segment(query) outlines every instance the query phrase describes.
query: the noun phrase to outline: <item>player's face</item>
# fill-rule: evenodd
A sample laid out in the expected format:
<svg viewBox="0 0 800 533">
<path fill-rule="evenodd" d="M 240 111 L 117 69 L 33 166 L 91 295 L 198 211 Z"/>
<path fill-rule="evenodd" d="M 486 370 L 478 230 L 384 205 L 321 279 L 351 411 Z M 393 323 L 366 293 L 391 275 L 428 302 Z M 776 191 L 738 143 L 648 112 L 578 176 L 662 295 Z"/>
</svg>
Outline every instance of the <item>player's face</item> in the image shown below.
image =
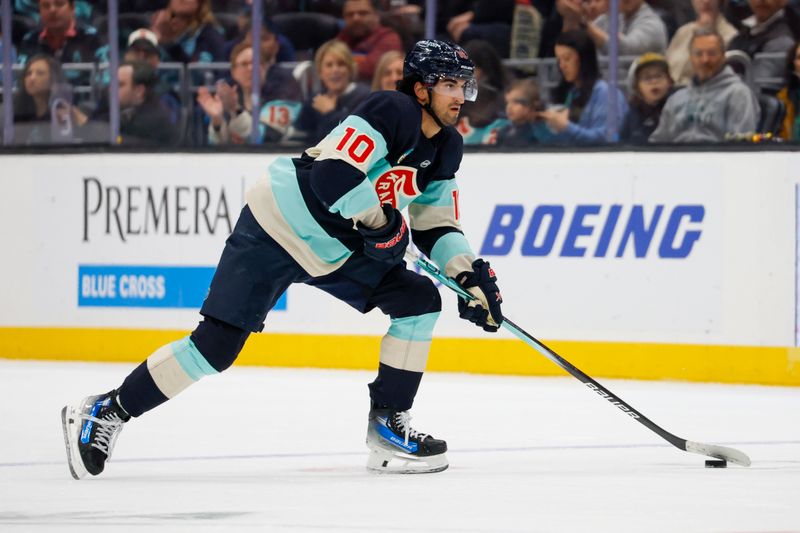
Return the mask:
<svg viewBox="0 0 800 533">
<path fill-rule="evenodd" d="M 464 94 L 465 80 L 446 79 L 442 79 L 434 86 L 431 94 L 432 98 L 431 106 L 433 110 L 442 122 L 447 126 L 451 126 L 457 123 L 461 107 L 464 104 L 465 98 Z"/>
<path fill-rule="evenodd" d="M 338 54 L 328 52 L 324 55 L 321 62 L 319 74 L 323 85 L 327 91 L 337 93 L 342 93 L 350 83 L 351 79 L 351 73 L 346 62 Z"/>
<path fill-rule="evenodd" d="M 638 88 L 645 102 L 649 105 L 654 105 L 661 101 L 667 94 L 671 85 L 670 81 L 667 74 L 661 66 L 656 65 L 652 65 L 642 68 L 638 75 Z"/>
<path fill-rule="evenodd" d="M 701 83 L 713 77 L 723 68 L 725 59 L 724 52 L 719 39 L 714 35 L 696 37 L 692 42 L 690 53 L 690 60 L 695 74 Z"/>
<path fill-rule="evenodd" d="M 74 16 L 74 6 L 71 6 L 68 0 L 40 0 L 39 5 L 39 10 L 43 27 L 51 31 L 66 31 L 72 23 Z"/>
<path fill-rule="evenodd" d="M 558 62 L 559 68 L 565 81 L 569 83 L 575 83 L 579 81 L 580 65 L 580 59 L 577 50 L 574 49 L 568 46 L 560 45 L 555 45 L 555 54 Z"/>
<path fill-rule="evenodd" d="M 25 74 L 24 84 L 26 92 L 33 97 L 46 95 L 50 91 L 51 79 L 50 71 L 48 63 L 43 60 L 36 60 L 28 68 Z"/>
<path fill-rule="evenodd" d="M 397 81 L 401 80 L 403 76 L 403 60 L 401 57 L 390 62 L 387 66 L 380 80 L 380 90 L 395 90 Z"/>
</svg>

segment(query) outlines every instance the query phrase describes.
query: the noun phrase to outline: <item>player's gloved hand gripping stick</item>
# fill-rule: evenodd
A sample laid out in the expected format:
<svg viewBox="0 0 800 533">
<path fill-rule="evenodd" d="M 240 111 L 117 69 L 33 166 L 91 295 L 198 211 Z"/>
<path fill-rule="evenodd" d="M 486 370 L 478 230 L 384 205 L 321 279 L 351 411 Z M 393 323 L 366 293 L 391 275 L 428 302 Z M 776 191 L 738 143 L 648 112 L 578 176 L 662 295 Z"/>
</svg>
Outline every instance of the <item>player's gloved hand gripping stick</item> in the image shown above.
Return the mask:
<svg viewBox="0 0 800 533">
<path fill-rule="evenodd" d="M 657 434 L 675 447 L 685 451 L 716 458 L 744 466 L 749 466 L 751 462 L 748 456 L 742 452 L 733 448 L 690 441 L 676 436 L 660 427 L 595 380 L 576 367 L 531 335 L 520 328 L 505 316 L 500 325 L 583 383 L 601 397 L 610 402 L 627 415 Z M 468 301 L 476 299 L 473 295 L 454 280 L 445 275 L 435 264 L 411 250 L 406 250 L 406 259 L 414 263 L 421 269 Z"/>
<path fill-rule="evenodd" d="M 501 308 L 502 298 L 496 283 L 497 279 L 488 262 L 477 258 L 472 264 L 472 271 L 466 271 L 459 274 L 456 278 L 457 284 L 472 295 L 472 299 L 458 298 L 459 316 L 481 327 L 488 332 L 497 332 L 503 319 Z"/>
<path fill-rule="evenodd" d="M 383 204 L 381 207 L 388 222 L 380 228 L 374 229 L 368 227 L 360 222 L 355 226 L 364 239 L 364 254 L 377 261 L 393 265 L 399 263 L 403 259 L 404 253 L 409 242 L 409 232 L 403 216 L 400 212 L 389 204 Z"/>
</svg>

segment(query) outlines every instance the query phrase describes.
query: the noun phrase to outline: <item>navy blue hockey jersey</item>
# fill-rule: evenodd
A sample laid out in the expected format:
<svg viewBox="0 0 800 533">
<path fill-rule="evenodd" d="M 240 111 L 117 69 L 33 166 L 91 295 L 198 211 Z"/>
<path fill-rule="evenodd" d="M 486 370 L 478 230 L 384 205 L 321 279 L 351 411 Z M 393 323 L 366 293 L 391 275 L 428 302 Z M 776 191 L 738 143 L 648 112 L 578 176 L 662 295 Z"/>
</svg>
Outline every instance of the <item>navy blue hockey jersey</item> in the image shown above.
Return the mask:
<svg viewBox="0 0 800 533">
<path fill-rule="evenodd" d="M 474 255 L 461 230 L 457 186 L 454 178 L 463 154 L 462 136 L 450 126 L 428 140 L 421 132 L 422 109 L 416 101 L 399 91 L 381 91 L 371 95 L 317 145 L 308 149 L 298 158 L 280 157 L 269 166 L 266 176 L 255 184 L 247 193 L 247 203 L 260 225 L 312 276 L 323 276 L 336 270 L 349 260 L 359 260 L 364 241 L 354 227 L 359 220 L 370 227 L 378 227 L 386 220 L 379 206 L 388 202 L 401 211 L 407 206 L 413 243 L 451 276 L 469 268 Z"/>
</svg>

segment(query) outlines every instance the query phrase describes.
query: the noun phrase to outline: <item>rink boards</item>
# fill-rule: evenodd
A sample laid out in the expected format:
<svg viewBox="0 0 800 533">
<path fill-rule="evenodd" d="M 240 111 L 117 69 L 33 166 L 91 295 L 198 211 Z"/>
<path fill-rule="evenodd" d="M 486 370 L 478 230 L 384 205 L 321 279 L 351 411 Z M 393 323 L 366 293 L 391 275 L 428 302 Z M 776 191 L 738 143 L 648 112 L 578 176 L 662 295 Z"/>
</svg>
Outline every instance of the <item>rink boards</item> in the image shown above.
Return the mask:
<svg viewBox="0 0 800 533">
<path fill-rule="evenodd" d="M 458 212 L 473 250 L 490 261 L 498 273 L 508 316 L 586 371 L 596 376 L 799 385 L 797 237 L 800 152 L 706 153 L 466 154 L 459 173 Z M 192 330 L 220 252 L 242 206 L 244 193 L 276 156 L 264 154 L 87 154 L 0 156 L 0 222 L 6 244 L 0 284 L 0 356 L 12 358 L 139 361 L 159 346 Z M 374 369 L 387 319 L 376 311 L 364 316 L 311 287 L 292 286 L 269 316 L 265 333 L 252 335 L 238 364 Z M 557 375 L 562 371 L 504 332 L 491 337 L 457 318 L 454 297 L 443 289 L 444 306 L 431 352 L 429 369 L 508 374 Z"/>
</svg>

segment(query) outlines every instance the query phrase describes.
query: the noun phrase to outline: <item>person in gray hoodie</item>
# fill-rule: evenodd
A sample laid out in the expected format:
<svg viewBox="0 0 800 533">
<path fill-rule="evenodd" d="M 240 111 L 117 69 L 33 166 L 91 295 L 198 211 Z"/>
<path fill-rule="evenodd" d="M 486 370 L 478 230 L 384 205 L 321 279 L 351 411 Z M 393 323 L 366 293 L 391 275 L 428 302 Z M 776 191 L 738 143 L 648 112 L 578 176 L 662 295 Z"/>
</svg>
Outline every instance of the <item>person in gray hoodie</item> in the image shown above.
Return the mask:
<svg viewBox="0 0 800 533">
<path fill-rule="evenodd" d="M 649 143 L 673 143 L 718 142 L 726 141 L 727 136 L 755 132 L 759 110 L 756 97 L 750 89 L 725 62 L 723 38 L 714 30 L 704 28 L 696 31 L 690 43 L 690 59 L 695 74 L 690 85 L 670 96 L 664 107 L 658 127 L 649 138 Z"/>
</svg>

